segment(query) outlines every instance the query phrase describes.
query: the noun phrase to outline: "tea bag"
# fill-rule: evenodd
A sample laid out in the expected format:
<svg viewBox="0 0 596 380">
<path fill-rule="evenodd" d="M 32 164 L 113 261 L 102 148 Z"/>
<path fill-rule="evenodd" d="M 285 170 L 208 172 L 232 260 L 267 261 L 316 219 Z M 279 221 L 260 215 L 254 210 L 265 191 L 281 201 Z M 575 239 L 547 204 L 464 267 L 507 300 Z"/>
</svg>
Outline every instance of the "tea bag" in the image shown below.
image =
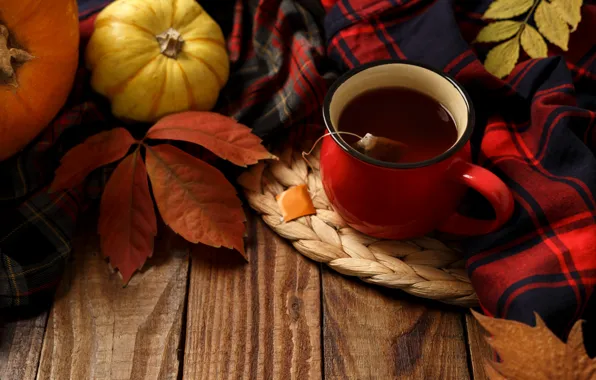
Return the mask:
<svg viewBox="0 0 596 380">
<path fill-rule="evenodd" d="M 365 136 L 352 145 L 352 147 L 361 153 L 377 160 L 394 163 L 398 162 L 408 148 L 407 144 L 387 138 L 378 136 L 367 133 Z"/>
</svg>

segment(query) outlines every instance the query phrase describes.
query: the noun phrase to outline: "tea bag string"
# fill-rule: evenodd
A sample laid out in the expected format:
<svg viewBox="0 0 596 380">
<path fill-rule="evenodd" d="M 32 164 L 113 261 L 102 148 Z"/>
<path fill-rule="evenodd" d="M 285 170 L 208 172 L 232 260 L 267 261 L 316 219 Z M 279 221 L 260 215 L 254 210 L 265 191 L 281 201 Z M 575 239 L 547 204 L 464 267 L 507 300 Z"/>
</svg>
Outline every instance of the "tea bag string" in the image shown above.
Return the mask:
<svg viewBox="0 0 596 380">
<path fill-rule="evenodd" d="M 313 151 L 321 140 L 325 137 L 328 136 L 335 134 L 343 134 L 353 136 L 358 138 L 360 139 L 364 138 L 359 135 L 351 132 L 339 131 L 335 131 L 333 132 L 328 132 L 319 137 L 314 143 L 313 145 L 308 152 L 302 152 L 302 157 L 304 160 L 313 171 L 315 170 L 311 163 L 310 162 L 307 158 Z"/>
</svg>

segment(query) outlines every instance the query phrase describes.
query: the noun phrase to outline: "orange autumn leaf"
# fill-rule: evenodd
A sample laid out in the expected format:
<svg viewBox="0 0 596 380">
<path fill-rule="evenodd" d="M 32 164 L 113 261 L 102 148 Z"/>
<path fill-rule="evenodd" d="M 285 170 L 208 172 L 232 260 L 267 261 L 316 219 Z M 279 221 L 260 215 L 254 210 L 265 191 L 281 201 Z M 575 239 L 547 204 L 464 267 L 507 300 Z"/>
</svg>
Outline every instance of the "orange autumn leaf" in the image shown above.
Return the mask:
<svg viewBox="0 0 596 380">
<path fill-rule="evenodd" d="M 282 213 L 283 220 L 286 222 L 296 219 L 303 216 L 315 214 L 316 210 L 313 204 L 312 199 L 305 184 L 300 184 L 302 185 L 293 186 L 276 196 L 277 202 Z"/>
<path fill-rule="evenodd" d="M 189 241 L 219 247 L 235 248 L 246 257 L 243 242 L 245 217 L 235 190 L 220 171 L 200 160 L 168 144 L 153 147 L 134 139 L 125 129 L 119 128 L 93 136 L 69 151 L 63 159 L 52 185 L 53 190 L 70 188 L 80 183 L 92 170 L 120 159 L 125 156 L 133 144 L 146 149 L 145 162 L 139 148 L 128 156 L 116 167 L 102 195 L 98 230 L 100 237 L 102 254 L 109 259 L 113 267 L 119 270 L 124 282 L 128 282 L 136 270 L 141 268 L 153 251 L 153 240 L 157 233 L 156 217 L 149 189 L 147 173 L 151 182 L 158 209 L 164 221 L 176 232 Z M 222 157 L 242 166 L 255 163 L 263 159 L 277 158 L 260 145 L 262 141 L 248 129 L 231 118 L 208 112 L 188 112 L 167 117 L 148 132 L 145 138 L 187 141 L 202 145 Z M 262 173 L 263 165 L 259 165 L 252 174 Z"/>
<path fill-rule="evenodd" d="M 104 256 L 109 258 L 112 266 L 119 271 L 125 284 L 129 281 L 135 271 L 143 266 L 147 258 L 152 255 L 154 238 L 157 233 L 156 217 L 148 183 L 147 172 L 139 150 L 137 150 L 125 158 L 116 168 L 112 174 L 104 190 L 101 201 L 98 231 L 100 235 L 101 250 Z"/>
<path fill-rule="evenodd" d="M 544 323 L 539 315 L 535 313 L 536 323 L 534 327 L 515 321 L 488 317 L 472 311 L 473 315 L 491 336 L 487 341 L 499 356 L 502 362 L 486 362 L 486 372 L 490 380 L 504 379 L 517 380 L 545 380 L 549 379 L 566 380 L 586 380 L 596 378 L 596 359 L 590 359 L 585 350 L 581 328 L 581 321 L 576 322 L 570 332 L 565 344 L 553 334 Z"/>
<path fill-rule="evenodd" d="M 243 239 L 245 228 L 245 217 L 240 201 L 236 195 L 236 190 L 219 170 L 171 145 L 164 144 L 147 148 L 146 162 L 153 193 L 160 213 L 164 221 L 176 232 L 192 243 L 201 243 L 216 247 L 236 248 L 245 258 Z"/>
<path fill-rule="evenodd" d="M 50 187 L 50 191 L 56 191 L 71 188 L 81 183 L 89 173 L 98 168 L 124 157 L 135 140 L 128 131 L 122 128 L 117 128 L 108 131 L 102 132 L 88 138 L 81 144 L 76 146 L 67 152 L 62 159 L 59 168 L 56 170 L 55 177 Z"/>
<path fill-rule="evenodd" d="M 276 157 L 270 153 L 262 146 L 260 138 L 252 133 L 250 128 L 238 123 L 232 118 L 220 114 L 209 112 L 188 111 L 164 117 L 148 131 L 146 138 L 153 139 L 179 140 L 194 143 L 204 147 L 220 157 L 230 161 L 236 165 L 244 167 L 256 163 L 260 160 L 267 159 L 275 159 Z"/>
</svg>

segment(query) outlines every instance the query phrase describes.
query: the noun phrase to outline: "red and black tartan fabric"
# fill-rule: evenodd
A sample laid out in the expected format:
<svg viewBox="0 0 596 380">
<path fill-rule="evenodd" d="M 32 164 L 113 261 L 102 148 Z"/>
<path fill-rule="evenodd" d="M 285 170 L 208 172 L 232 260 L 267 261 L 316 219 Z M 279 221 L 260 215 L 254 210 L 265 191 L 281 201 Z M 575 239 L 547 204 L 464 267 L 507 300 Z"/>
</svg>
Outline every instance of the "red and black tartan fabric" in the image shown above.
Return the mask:
<svg viewBox="0 0 596 380">
<path fill-rule="evenodd" d="M 504 81 L 488 74 L 481 64 L 488 47 L 469 44 L 485 22 L 481 17 L 491 0 L 468 1 L 426 0 L 323 0 L 322 4 L 315 0 L 216 0 L 200 2 L 225 30 L 232 62 L 232 75 L 216 109 L 254 128 L 257 135 L 270 140 L 286 127 L 320 123 L 322 97 L 336 75 L 348 69 L 373 60 L 393 58 L 414 60 L 441 69 L 455 77 L 471 95 L 477 116 L 472 145 L 475 162 L 493 171 L 512 189 L 516 202 L 514 216 L 502 229 L 492 234 L 464 240 L 468 271 L 486 314 L 533 323 L 536 310 L 556 333 L 563 337 L 577 318 L 588 319 L 584 334 L 593 336 L 596 304 L 592 294 L 596 280 L 596 135 L 593 130 L 596 108 L 596 6 L 592 0 L 585 0 L 579 29 L 572 34 L 568 53 L 551 48 L 549 58 L 534 60 L 522 55 L 517 67 Z M 91 194 L 98 195 L 105 176 L 101 170 L 93 174 L 84 188 L 49 197 L 44 191 L 62 154 L 87 136 L 118 124 L 110 117 L 106 103 L 88 89 L 88 75 L 83 68 L 71 100 L 54 124 L 20 156 L 0 165 L 0 177 L 11 179 L 0 184 L 1 213 L 0 226 L 0 307 L 35 303 L 34 296 L 54 289 L 68 255 L 76 216 Z M 79 0 L 84 36 L 93 30 L 89 15 L 103 7 L 104 0 Z M 485 207 L 483 202 L 470 195 L 466 208 L 482 214 Z"/>
</svg>

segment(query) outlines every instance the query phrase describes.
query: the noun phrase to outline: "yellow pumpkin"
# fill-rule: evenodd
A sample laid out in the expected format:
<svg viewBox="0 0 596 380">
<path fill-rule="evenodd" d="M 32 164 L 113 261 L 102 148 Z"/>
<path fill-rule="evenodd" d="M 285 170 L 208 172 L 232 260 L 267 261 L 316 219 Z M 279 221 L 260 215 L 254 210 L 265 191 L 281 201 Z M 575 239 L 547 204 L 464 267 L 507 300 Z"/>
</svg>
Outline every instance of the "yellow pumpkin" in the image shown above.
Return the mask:
<svg viewBox="0 0 596 380">
<path fill-rule="evenodd" d="M 156 121 L 164 115 L 189 110 L 208 111 L 214 107 L 221 89 L 229 78 L 229 58 L 221 28 L 195 0 L 117 0 L 102 10 L 95 21 L 95 29 L 86 51 L 86 61 L 88 68 L 92 71 L 91 84 L 94 90 L 110 99 L 113 114 L 120 118 L 148 122 Z"/>
</svg>

